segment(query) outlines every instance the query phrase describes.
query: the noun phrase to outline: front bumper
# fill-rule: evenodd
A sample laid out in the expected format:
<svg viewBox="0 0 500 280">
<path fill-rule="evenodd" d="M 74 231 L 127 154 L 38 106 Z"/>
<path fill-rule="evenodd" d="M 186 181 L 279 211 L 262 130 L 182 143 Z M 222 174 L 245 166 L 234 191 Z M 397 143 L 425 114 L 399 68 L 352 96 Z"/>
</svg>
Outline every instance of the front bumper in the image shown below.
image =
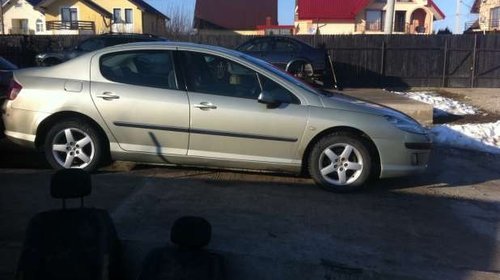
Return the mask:
<svg viewBox="0 0 500 280">
<path fill-rule="evenodd" d="M 385 178 L 405 176 L 420 173 L 425 171 L 429 163 L 432 144 L 429 135 L 421 135 L 406 133 L 404 140 L 405 141 L 388 139 L 374 139 L 375 143 L 379 150 L 381 169 L 380 178 Z"/>
</svg>

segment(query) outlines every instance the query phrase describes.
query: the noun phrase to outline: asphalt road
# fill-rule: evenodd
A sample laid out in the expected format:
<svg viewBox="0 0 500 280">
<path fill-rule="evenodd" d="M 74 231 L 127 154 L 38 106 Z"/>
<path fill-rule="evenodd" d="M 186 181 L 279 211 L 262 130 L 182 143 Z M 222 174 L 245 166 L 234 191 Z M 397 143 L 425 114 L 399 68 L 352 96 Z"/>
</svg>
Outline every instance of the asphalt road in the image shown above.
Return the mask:
<svg viewBox="0 0 500 280">
<path fill-rule="evenodd" d="M 334 194 L 325 192 L 315 186 L 311 180 L 279 174 L 248 173 L 212 170 L 138 166 L 130 171 L 102 172 L 93 175 L 94 193 L 86 200 L 87 205 L 106 209 L 111 213 L 125 248 L 125 258 L 130 279 L 134 279 L 144 257 L 150 249 L 168 244 L 170 227 L 175 219 L 184 215 L 198 215 L 210 220 L 214 233 L 209 249 L 217 251 L 226 257 L 229 279 L 405 279 L 500 279 L 500 157 L 484 154 L 438 147 L 434 152 L 428 172 L 417 177 L 383 180 L 371 184 L 367 190 L 352 194 Z M 18 148 L 1 140 L 0 146 L 0 279 L 12 278 L 28 221 L 35 213 L 60 206 L 60 202 L 49 198 L 48 187 L 51 171 L 40 156 L 33 152 Z"/>
</svg>

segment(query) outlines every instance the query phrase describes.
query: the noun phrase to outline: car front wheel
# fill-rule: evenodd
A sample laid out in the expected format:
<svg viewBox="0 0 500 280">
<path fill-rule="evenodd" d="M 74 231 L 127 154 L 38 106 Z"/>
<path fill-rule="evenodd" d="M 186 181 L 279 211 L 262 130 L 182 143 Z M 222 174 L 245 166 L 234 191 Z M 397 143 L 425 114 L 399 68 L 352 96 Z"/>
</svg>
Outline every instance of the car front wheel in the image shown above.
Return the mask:
<svg viewBox="0 0 500 280">
<path fill-rule="evenodd" d="M 91 171 L 97 169 L 103 154 L 103 145 L 98 133 L 93 127 L 79 120 L 71 120 L 58 123 L 49 130 L 46 136 L 44 150 L 46 158 L 50 165 L 56 169 L 63 169 L 76 168 Z"/>
<path fill-rule="evenodd" d="M 320 140 L 314 147 L 310 155 L 309 162 L 309 171 L 311 176 L 317 184 L 328 191 L 341 192 L 347 192 L 356 190 L 362 187 L 366 182 L 370 176 L 372 165 L 370 153 L 363 139 L 353 135 L 341 133 L 334 133 Z"/>
</svg>

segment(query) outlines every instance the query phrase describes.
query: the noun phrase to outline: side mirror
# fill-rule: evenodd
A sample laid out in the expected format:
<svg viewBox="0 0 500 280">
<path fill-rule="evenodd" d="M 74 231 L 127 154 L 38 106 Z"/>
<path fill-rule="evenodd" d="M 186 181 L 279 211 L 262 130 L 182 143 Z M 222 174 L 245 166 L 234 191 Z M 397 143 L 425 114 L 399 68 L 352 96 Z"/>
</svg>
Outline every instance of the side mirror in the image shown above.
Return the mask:
<svg viewBox="0 0 500 280">
<path fill-rule="evenodd" d="M 268 92 L 265 91 L 261 92 L 258 98 L 258 102 L 264 104 L 265 104 L 269 107 L 267 108 L 275 108 L 281 105 L 282 102 L 278 100 L 277 100 Z"/>
</svg>

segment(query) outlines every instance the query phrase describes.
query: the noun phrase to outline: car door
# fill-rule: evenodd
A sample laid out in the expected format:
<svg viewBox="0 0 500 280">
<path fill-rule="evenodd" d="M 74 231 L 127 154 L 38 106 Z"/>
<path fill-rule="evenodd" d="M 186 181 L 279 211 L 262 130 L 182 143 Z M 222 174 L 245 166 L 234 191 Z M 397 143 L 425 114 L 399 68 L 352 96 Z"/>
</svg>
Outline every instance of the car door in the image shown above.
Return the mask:
<svg viewBox="0 0 500 280">
<path fill-rule="evenodd" d="M 299 99 L 283 87 L 274 81 L 234 61 L 215 55 L 197 52 L 185 51 L 179 53 L 182 60 L 190 103 L 191 129 L 188 155 L 194 157 L 222 159 L 234 162 L 233 167 L 246 167 L 245 163 L 252 162 L 262 162 L 284 164 L 297 164 L 301 161 L 297 154 L 298 146 L 307 122 L 308 112 L 307 106 L 301 106 Z M 263 91 L 262 87 L 284 100 L 280 107 L 272 108 L 258 102 L 258 96 Z"/>
<path fill-rule="evenodd" d="M 91 89 L 92 97 L 97 108 L 121 148 L 128 151 L 166 155 L 178 155 L 185 156 L 187 152 L 189 133 L 189 109 L 186 91 L 179 88 L 171 51 L 163 50 L 134 50 L 109 53 L 92 59 L 92 75 Z"/>
</svg>

